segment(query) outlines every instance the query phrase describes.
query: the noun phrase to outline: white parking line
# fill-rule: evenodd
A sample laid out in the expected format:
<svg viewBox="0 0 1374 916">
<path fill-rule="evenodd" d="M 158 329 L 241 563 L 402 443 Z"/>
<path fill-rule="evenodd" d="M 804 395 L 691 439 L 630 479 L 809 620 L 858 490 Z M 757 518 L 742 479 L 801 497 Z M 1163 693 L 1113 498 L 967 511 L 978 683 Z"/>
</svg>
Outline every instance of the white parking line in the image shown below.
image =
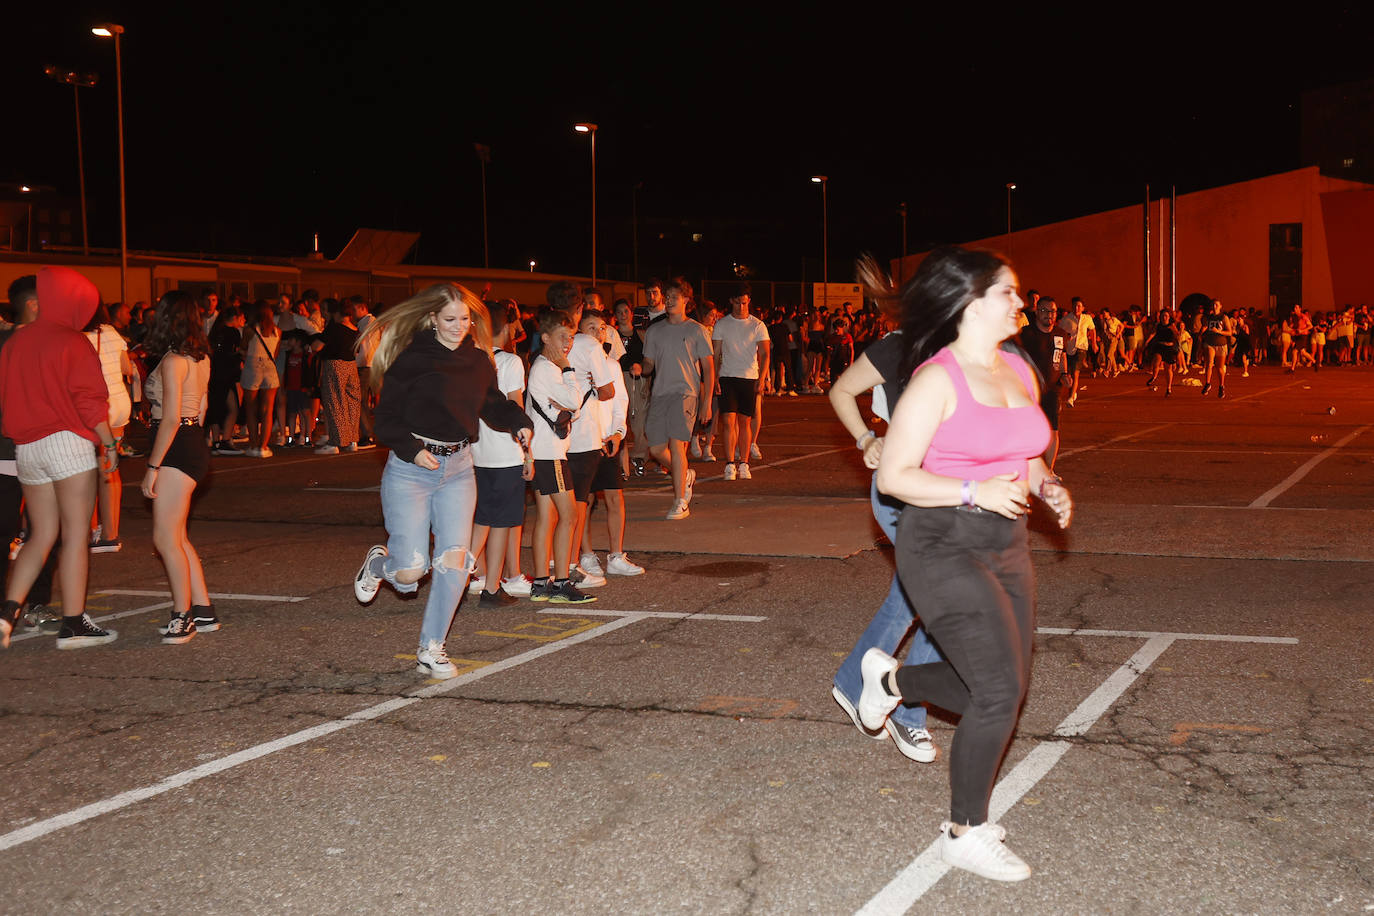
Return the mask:
<svg viewBox="0 0 1374 916">
<path fill-rule="evenodd" d="M 111 614 L 92 618 L 93 622 L 100 623 L 144 613 L 166 609 L 173 607 L 173 602 L 165 601 Z M 12 636 L 11 643 L 24 640 L 38 638 L 43 636 L 54 637 L 53 633 L 44 631 L 40 629 L 36 629 Z M 102 593 L 92 593 L 93 595 Z"/>
<path fill-rule="evenodd" d="M 1167 423 L 1113 438 L 1096 444 L 1060 451 L 1057 458 L 1061 459 L 1085 452 L 1103 448 L 1115 443 L 1128 440 L 1177 425 L 1173 423 Z"/>
<path fill-rule="evenodd" d="M 1038 628 L 1037 633 L 1052 635 L 1092 636 L 1146 638 L 1146 643 L 1072 711 L 1054 730 L 1054 738 L 1039 742 L 996 786 L 990 800 L 988 816 L 990 822 L 996 822 L 1050 771 L 1072 746 L 1066 739 L 1084 734 L 1168 647 L 1181 639 L 1294 645 L 1298 640 L 1286 637 L 1261 637 L 1238 635 L 1071 629 L 1067 628 Z M 857 912 L 869 916 L 905 913 L 952 868 L 939 857 L 938 840 L 929 846 Z"/>
<path fill-rule="evenodd" d="M 283 736 L 169 776 L 153 784 L 130 790 L 90 804 L 29 824 L 0 836 L 0 851 L 10 849 L 69 827 L 165 793 L 240 765 L 382 716 L 429 698 L 441 695 L 493 674 L 510 669 L 577 644 L 590 640 L 656 615 L 648 612 L 610 612 L 619 615 L 619 619 L 473 670 L 454 678 L 411 691 L 405 695 L 382 702 L 346 716 Z M 705 615 L 685 614 L 684 618 L 713 619 Z"/>
<path fill-rule="evenodd" d="M 1303 479 L 1313 468 L 1372 427 L 1366 424 L 1313 457 L 1303 464 L 1278 485 L 1263 494 L 1250 504 L 1249 508 L 1266 508 L 1275 499 Z"/>
</svg>

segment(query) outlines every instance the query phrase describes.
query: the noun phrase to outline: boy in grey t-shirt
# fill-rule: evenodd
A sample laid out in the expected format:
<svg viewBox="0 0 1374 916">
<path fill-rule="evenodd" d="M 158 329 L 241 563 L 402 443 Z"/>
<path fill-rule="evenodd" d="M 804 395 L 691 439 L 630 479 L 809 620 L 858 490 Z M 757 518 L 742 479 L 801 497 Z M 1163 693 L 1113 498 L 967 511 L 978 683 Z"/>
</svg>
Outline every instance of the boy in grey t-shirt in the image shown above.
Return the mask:
<svg viewBox="0 0 1374 916">
<path fill-rule="evenodd" d="M 688 517 L 695 474 L 688 466 L 687 445 L 695 431 L 696 422 L 709 423 L 711 418 L 711 395 L 715 386 L 715 366 L 711 341 L 704 327 L 686 317 L 686 308 L 692 297 L 692 288 L 683 278 L 676 278 L 664 288 L 667 318 L 652 325 L 645 333 L 643 371 L 655 375 L 645 428 L 651 456 L 671 472 L 676 497 L 667 518 L 671 521 Z"/>
</svg>

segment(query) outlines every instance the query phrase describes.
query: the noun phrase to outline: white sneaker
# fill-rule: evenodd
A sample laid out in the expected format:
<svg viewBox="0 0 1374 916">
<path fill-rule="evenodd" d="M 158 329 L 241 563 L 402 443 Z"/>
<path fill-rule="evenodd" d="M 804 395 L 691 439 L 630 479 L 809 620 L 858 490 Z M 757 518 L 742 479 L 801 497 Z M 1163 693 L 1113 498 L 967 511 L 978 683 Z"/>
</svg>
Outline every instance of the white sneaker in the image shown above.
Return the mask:
<svg viewBox="0 0 1374 916">
<path fill-rule="evenodd" d="M 272 451 L 269 447 L 265 446 L 258 450 L 257 457 L 266 459 L 274 456 Z"/>
<path fill-rule="evenodd" d="M 416 668 L 417 672 L 438 679 L 447 679 L 456 676 L 457 670 L 450 660 L 442 642 L 432 641 L 426 645 L 419 647 L 416 655 L 417 663 Z"/>
<path fill-rule="evenodd" d="M 737 466 L 737 474 L 739 479 L 744 480 L 751 480 L 752 476 L 749 464 L 741 461 Z"/>
<path fill-rule="evenodd" d="M 243 450 L 243 454 L 247 457 L 254 458 L 258 458 L 262 457 L 261 450 L 255 447 L 249 447 Z"/>
<path fill-rule="evenodd" d="M 584 572 L 598 576 L 604 576 L 605 572 L 602 567 L 596 554 L 592 553 L 586 553 L 581 556 L 578 564 Z"/>
<path fill-rule="evenodd" d="M 608 555 L 605 571 L 606 575 L 627 576 L 638 576 L 645 572 L 644 568 L 632 562 L 625 553 Z"/>
<path fill-rule="evenodd" d="M 723 479 L 726 481 L 733 481 L 737 479 L 737 474 L 736 465 L 733 463 L 729 463 L 724 466 Z"/>
<path fill-rule="evenodd" d="M 677 500 L 674 504 L 673 508 L 667 513 L 666 520 L 680 520 L 689 517 L 690 511 L 687 500 Z"/>
<path fill-rule="evenodd" d="M 702 455 L 700 437 L 693 436 L 689 447 L 691 456 L 700 459 Z"/>
<path fill-rule="evenodd" d="M 340 451 L 338 447 L 334 445 L 324 445 L 314 449 L 314 454 L 321 455 L 336 455 L 340 453 Z"/>
<path fill-rule="evenodd" d="M 763 457 L 756 442 L 755 443 L 751 443 L 749 456 L 751 460 L 758 461 L 762 461 Z"/>
<path fill-rule="evenodd" d="M 885 721 L 901 700 L 900 696 L 890 694 L 883 682 L 888 674 L 897 670 L 899 665 L 895 658 L 874 647 L 867 650 L 861 660 L 862 689 L 857 706 L 860 721 L 867 729 L 876 730 L 883 728 Z"/>
<path fill-rule="evenodd" d="M 606 585 L 607 581 L 604 575 L 591 572 L 581 567 L 575 567 L 576 570 L 581 573 L 582 578 L 576 582 L 576 587 L 580 589 L 600 587 Z"/>
<path fill-rule="evenodd" d="M 883 730 L 871 730 L 866 728 L 860 720 L 857 711 L 847 697 L 838 686 L 832 686 L 832 696 L 840 707 L 848 714 L 855 727 L 868 737 L 874 739 L 881 739 L 886 736 Z"/>
<path fill-rule="evenodd" d="M 938 757 L 938 750 L 929 731 L 924 728 L 913 728 L 899 723 L 889 718 L 885 727 L 900 752 L 905 756 L 917 762 L 926 763 L 932 762 Z"/>
<path fill-rule="evenodd" d="M 944 822 L 941 826 L 940 853 L 942 860 L 949 865 L 966 870 L 983 877 L 1001 881 L 1021 881 L 1031 876 L 1031 868 L 1004 845 L 1005 829 L 996 824 L 984 823 L 970 829 L 960 837 L 954 837 L 950 832 L 952 822 Z"/>
<path fill-rule="evenodd" d="M 485 577 L 481 575 L 475 575 L 470 577 L 468 589 L 469 594 L 479 594 L 485 587 Z"/>
<path fill-rule="evenodd" d="M 374 545 L 367 553 L 364 560 L 355 577 L 355 596 L 360 603 L 369 604 L 375 597 L 380 585 L 381 578 L 371 571 L 371 564 L 374 558 L 387 556 L 387 548 L 382 545 Z"/>
<path fill-rule="evenodd" d="M 716 462 L 716 457 L 711 450 L 708 448 L 703 451 L 702 460 L 706 462 Z"/>
<path fill-rule="evenodd" d="M 516 597 L 529 597 L 532 585 L 532 580 L 528 577 L 521 574 L 511 577 L 503 578 L 501 586 L 506 593 Z"/>
<path fill-rule="evenodd" d="M 693 491 L 694 485 L 697 475 L 695 470 L 689 468 L 686 470 L 685 477 L 683 502 L 690 505 L 693 495 Z"/>
</svg>

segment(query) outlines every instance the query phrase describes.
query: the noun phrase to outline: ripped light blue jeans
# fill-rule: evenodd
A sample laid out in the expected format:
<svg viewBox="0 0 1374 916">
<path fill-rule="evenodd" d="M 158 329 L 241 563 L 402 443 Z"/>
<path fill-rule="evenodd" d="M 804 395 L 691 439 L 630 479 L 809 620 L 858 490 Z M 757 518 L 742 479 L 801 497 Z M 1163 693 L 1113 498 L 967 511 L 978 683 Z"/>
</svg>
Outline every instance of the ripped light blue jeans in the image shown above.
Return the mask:
<svg viewBox="0 0 1374 916">
<path fill-rule="evenodd" d="M 894 656 L 909 632 L 915 627 L 905 664 L 916 665 L 943 660 L 943 656 L 931 641 L 924 628 L 916 624 L 914 613 L 895 572 L 887 597 L 835 676 L 834 684 L 856 707 L 862 687 L 860 664 L 862 657 L 868 649 L 875 646 Z M 883 497 L 876 491 L 876 474 L 870 490 L 871 505 L 874 516 L 884 534 L 895 544 L 897 523 L 901 515 L 902 503 Z M 910 728 L 925 728 L 927 707 L 899 705 L 891 716 L 893 721 Z"/>
<path fill-rule="evenodd" d="M 476 496 L 475 477 L 470 447 L 438 460 L 441 467 L 431 471 L 390 454 L 382 476 L 380 492 L 388 543 L 382 575 L 399 593 L 415 593 L 419 583 L 399 583 L 394 576 L 402 570 L 433 571 L 420 636 L 420 646 L 444 642 L 475 563 L 469 551 Z"/>
</svg>

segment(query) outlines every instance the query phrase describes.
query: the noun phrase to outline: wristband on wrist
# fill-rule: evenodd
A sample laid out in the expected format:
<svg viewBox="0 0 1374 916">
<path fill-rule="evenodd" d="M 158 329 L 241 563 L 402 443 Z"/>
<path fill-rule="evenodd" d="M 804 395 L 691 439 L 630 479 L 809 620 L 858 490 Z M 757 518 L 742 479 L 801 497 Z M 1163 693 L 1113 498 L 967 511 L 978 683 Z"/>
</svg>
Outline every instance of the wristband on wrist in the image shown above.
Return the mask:
<svg viewBox="0 0 1374 916">
<path fill-rule="evenodd" d="M 146 470 L 157 471 L 161 469 L 161 465 L 146 464 Z"/>
<path fill-rule="evenodd" d="M 961 492 L 962 504 L 969 507 L 976 507 L 976 482 L 970 479 L 966 479 L 962 481 Z"/>
<path fill-rule="evenodd" d="M 1039 488 L 1039 494 L 1042 500 L 1044 499 L 1044 488 L 1047 483 L 1063 486 L 1063 482 L 1061 478 L 1057 476 L 1052 475 L 1043 478 Z"/>
<path fill-rule="evenodd" d="M 856 441 L 856 448 L 861 451 L 865 449 L 870 439 L 876 440 L 877 437 L 875 432 L 871 430 L 866 430 Z"/>
</svg>

